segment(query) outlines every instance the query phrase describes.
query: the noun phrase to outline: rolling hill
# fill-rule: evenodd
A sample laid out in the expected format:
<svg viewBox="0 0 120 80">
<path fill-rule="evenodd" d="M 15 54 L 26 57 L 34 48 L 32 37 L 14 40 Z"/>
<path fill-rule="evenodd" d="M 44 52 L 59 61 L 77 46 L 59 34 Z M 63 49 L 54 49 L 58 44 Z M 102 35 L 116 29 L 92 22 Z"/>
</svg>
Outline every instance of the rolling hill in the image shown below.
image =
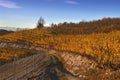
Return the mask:
<svg viewBox="0 0 120 80">
<path fill-rule="evenodd" d="M 9 31 L 1 29 L 0 30 L 0 35 L 8 34 L 13 32 L 14 31 Z"/>
<path fill-rule="evenodd" d="M 105 18 L 100 20 L 87 22 L 73 23 L 67 23 L 57 24 L 59 25 L 54 24 L 52 27 L 44 28 L 39 28 L 27 30 L 20 31 L 4 35 L 0 36 L 0 46 L 4 48 L 9 47 L 7 48 L 11 48 L 13 47 L 31 49 L 32 48 L 46 50 L 47 52 L 47 54 L 51 54 L 57 56 L 57 57 L 62 63 L 65 69 L 73 75 L 80 79 L 97 80 L 101 80 L 101 79 L 105 80 L 109 80 L 120 79 L 120 76 L 118 75 L 120 71 L 120 24 L 120 19 L 118 18 Z M 15 46 L 16 44 L 19 45 L 25 45 L 21 47 L 18 46 Z M 69 76 L 71 76 L 67 74 L 63 74 Z M 33 46 L 30 48 L 29 47 L 29 46 Z"/>
</svg>

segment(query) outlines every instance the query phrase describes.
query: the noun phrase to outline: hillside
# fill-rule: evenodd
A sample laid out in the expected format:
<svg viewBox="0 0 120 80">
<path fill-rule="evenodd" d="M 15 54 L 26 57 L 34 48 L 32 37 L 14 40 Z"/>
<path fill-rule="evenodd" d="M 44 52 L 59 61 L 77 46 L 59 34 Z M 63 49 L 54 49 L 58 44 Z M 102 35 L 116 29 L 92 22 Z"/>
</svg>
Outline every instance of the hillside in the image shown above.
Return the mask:
<svg viewBox="0 0 120 80">
<path fill-rule="evenodd" d="M 68 35 L 73 34 L 78 35 L 76 34 L 80 35 L 78 34 L 84 34 L 99 33 L 108 33 L 114 30 L 120 30 L 120 18 L 104 18 L 100 20 L 86 21 L 82 21 L 78 23 L 74 23 L 70 22 L 70 23 L 65 22 L 63 23 L 59 23 L 58 25 L 54 24 L 52 24 L 52 33 L 55 34 L 64 34 L 65 35 L 70 34 Z"/>
<path fill-rule="evenodd" d="M 33 49 L 37 51 L 36 54 L 31 56 L 28 54 L 29 57 L 25 56 L 21 59 L 14 58 L 14 59 L 15 60 L 10 63 L 5 64 L 1 66 L 0 67 L 0 71 L 3 71 L 1 72 L 0 73 L 0 79 L 2 80 L 6 79 L 9 80 L 13 79 L 20 80 L 24 80 L 28 79 L 33 80 L 65 80 L 82 80 L 86 79 L 93 80 L 102 80 L 100 79 L 107 80 L 112 80 L 117 79 L 119 80 L 120 76 L 119 75 L 119 70 L 115 71 L 113 71 L 106 69 L 107 70 L 96 68 L 94 61 L 89 60 L 89 59 L 78 54 L 75 54 L 67 52 L 60 52 L 53 50 L 45 49 L 38 46 L 34 47 L 32 46 L 28 46 L 16 43 L 2 43 L 1 42 L 0 47 L 4 48 L 6 47 L 10 49 L 11 49 L 15 48 L 19 50 L 22 49 L 28 49 L 33 50 Z M 7 51 L 9 51 L 8 49 Z"/>
<path fill-rule="evenodd" d="M 48 49 L 43 49 L 40 47 L 27 46 L 25 45 L 20 44 L 6 43 L 2 43 L 1 45 L 0 43 L 0 47 L 5 48 L 9 48 L 5 50 L 1 49 L 3 50 L 0 52 L 4 52 L 1 54 L 7 53 L 6 51 L 11 52 L 12 50 L 15 51 L 15 54 L 13 51 L 14 55 L 13 53 L 14 60 L 13 61 L 8 63 L 8 62 L 3 65 L 0 66 L 0 80 L 14 80 L 12 79 L 19 80 L 30 80 L 28 79 L 33 80 L 61 80 L 65 79 L 67 80 L 71 80 L 72 77 L 74 80 L 78 80 L 78 78 L 77 78 L 64 68 L 64 67 L 60 59 L 58 59 L 58 57 L 54 55 L 48 53 L 52 52 L 47 50 Z M 18 53 L 22 53 L 22 51 L 24 51 L 24 55 L 22 55 L 21 59 L 16 57 L 17 54 L 18 56 Z M 28 48 L 29 49 L 29 53 L 27 54 L 25 54 L 26 48 L 28 52 Z M 9 54 L 5 55 L 7 56 Z M 32 51 L 35 50 L 34 52 Z M 31 54 L 32 52 L 32 56 Z M 13 49 L 14 47 L 14 50 Z"/>
<path fill-rule="evenodd" d="M 14 31 L 9 31 L 1 29 L 0 30 L 0 35 L 8 34 L 13 32 Z"/>
<path fill-rule="evenodd" d="M 55 25 L 55 24 L 50 28 L 42 28 L 27 30 L 20 31 L 13 33 L 0 36 L 0 45 L 1 47 L 4 46 L 3 48 L 10 47 L 10 48 L 17 44 L 27 46 L 22 48 L 24 48 L 29 49 L 28 46 L 37 47 L 43 50 L 47 50 L 48 54 L 51 54 L 57 56 L 58 60 L 60 58 L 65 68 L 75 76 L 81 78 L 79 79 L 97 80 L 101 79 L 106 80 L 115 80 L 113 79 L 119 80 L 120 78 L 120 76 L 118 75 L 120 71 L 120 34 L 120 19 L 118 18 L 112 18 L 114 19 L 108 18 L 106 18 L 101 20 L 88 22 L 82 22 L 78 24 L 74 23 L 66 23 Z M 17 46 L 17 48 L 21 48 L 22 47 Z"/>
</svg>

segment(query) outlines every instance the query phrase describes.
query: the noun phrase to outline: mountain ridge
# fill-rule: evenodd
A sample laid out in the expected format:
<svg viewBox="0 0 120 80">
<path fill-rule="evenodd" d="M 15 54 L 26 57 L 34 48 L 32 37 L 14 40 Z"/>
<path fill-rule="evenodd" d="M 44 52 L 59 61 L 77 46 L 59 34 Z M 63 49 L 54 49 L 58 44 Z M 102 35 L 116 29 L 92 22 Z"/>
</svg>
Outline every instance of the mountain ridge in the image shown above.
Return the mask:
<svg viewBox="0 0 120 80">
<path fill-rule="evenodd" d="M 13 33 L 15 31 L 10 31 L 2 29 L 0 29 L 0 35 L 9 34 L 9 33 Z"/>
</svg>

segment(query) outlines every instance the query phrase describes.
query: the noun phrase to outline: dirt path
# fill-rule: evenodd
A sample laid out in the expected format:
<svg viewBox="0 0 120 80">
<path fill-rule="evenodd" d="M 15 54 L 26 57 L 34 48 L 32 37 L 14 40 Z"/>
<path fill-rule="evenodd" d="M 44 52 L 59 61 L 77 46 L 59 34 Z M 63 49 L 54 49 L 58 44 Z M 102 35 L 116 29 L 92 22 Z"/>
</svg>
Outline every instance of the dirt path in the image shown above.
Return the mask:
<svg viewBox="0 0 120 80">
<path fill-rule="evenodd" d="M 46 56 L 45 55 L 40 53 L 41 54 L 39 54 L 25 58 L 11 63 L 6 64 L 0 67 L 0 80 L 20 80 L 18 79 L 23 80 L 21 79 L 25 80 L 34 76 L 38 76 L 40 73 L 44 71 L 44 68 L 50 64 L 50 58 Z"/>
<path fill-rule="evenodd" d="M 68 74 L 65 74 L 65 76 L 66 76 L 68 80 L 82 80 L 84 79 L 80 79 L 76 77 L 72 76 Z"/>
<path fill-rule="evenodd" d="M 38 51 L 38 54 L 34 55 L 24 58 L 21 59 L 10 63 L 5 64 L 1 66 L 0 67 L 0 80 L 63 80 L 63 76 L 65 79 L 66 80 L 81 80 L 72 75 L 67 71 L 64 69 L 66 68 L 64 68 L 62 63 L 58 61 L 58 58 L 56 61 L 56 58 L 52 56 L 52 59 L 51 56 L 50 56 L 48 51 L 39 47 L 32 47 L 32 49 L 34 49 Z M 22 45 L 14 44 L 13 46 L 10 42 L 8 46 L 8 44 L 5 45 L 5 44 L 0 45 L 0 47 L 4 47 L 13 48 L 24 48 L 22 47 L 29 49 L 31 49 L 31 47 Z M 56 65 L 54 65 L 54 62 L 57 61 Z M 43 50 L 42 52 L 40 51 Z M 61 74 L 63 75 L 60 75 Z"/>
</svg>

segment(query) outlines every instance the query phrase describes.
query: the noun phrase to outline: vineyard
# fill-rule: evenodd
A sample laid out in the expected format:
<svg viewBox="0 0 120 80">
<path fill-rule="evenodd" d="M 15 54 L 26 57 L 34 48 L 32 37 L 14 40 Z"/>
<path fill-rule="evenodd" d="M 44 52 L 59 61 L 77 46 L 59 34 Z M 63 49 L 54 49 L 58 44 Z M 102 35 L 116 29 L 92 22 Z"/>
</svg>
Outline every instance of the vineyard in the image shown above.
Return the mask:
<svg viewBox="0 0 120 80">
<path fill-rule="evenodd" d="M 3 42 L 21 43 L 23 44 L 30 45 L 39 46 L 44 48 L 53 49 L 60 51 L 66 51 L 80 54 L 94 60 L 100 67 L 105 67 L 105 66 L 113 68 L 118 68 L 120 64 L 119 61 L 120 63 L 120 32 L 119 30 L 115 30 L 108 33 L 97 33 L 99 34 L 94 33 L 90 34 L 76 35 L 69 35 L 57 34 L 52 34 L 50 29 L 48 28 L 40 28 L 42 29 L 37 29 L 22 31 L 9 34 L 1 36 L 0 37 L 0 41 Z"/>
<path fill-rule="evenodd" d="M 52 79 L 59 80 L 59 79 L 56 78 L 61 78 L 60 80 L 62 80 L 68 78 L 68 80 L 79 80 L 83 79 L 88 80 L 119 80 L 120 78 L 119 74 L 120 72 L 120 19 L 118 18 L 112 19 L 110 18 L 106 19 L 106 18 L 101 20 L 88 22 L 72 23 L 61 23 L 57 25 L 53 23 L 51 27 L 43 27 L 26 30 L 18 31 L 3 35 L 0 35 L 0 70 L 2 71 L 0 74 L 0 78 L 4 80 L 5 79 L 11 80 L 12 79 L 24 79 L 22 80 L 29 79 L 43 79 L 47 80 L 49 79 L 54 80 Z"/>
<path fill-rule="evenodd" d="M 28 56 L 35 54 L 36 54 L 36 52 L 31 50 L 23 49 L 18 49 L 4 48 L 0 48 L 0 65 L 4 64 L 11 61 L 17 60 L 21 58 L 25 58 L 23 57 Z"/>
</svg>

